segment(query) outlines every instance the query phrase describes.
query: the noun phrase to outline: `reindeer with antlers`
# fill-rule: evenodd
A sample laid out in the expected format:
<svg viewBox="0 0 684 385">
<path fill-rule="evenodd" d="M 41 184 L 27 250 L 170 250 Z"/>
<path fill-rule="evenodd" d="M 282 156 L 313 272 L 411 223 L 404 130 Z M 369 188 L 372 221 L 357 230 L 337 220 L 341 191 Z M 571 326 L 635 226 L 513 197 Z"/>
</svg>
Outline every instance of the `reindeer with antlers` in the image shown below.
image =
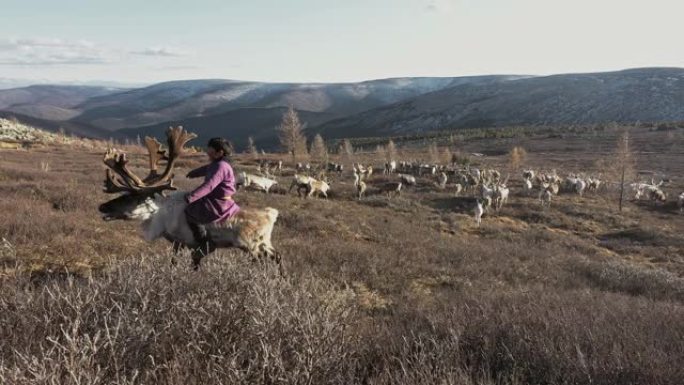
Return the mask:
<svg viewBox="0 0 684 385">
<path fill-rule="evenodd" d="M 224 219 L 218 220 L 206 225 L 207 236 L 212 240 L 210 249 L 203 250 L 192 230 L 185 213 L 188 203 L 188 196 L 192 201 L 192 195 L 185 192 L 174 192 L 165 197 L 164 192 L 177 189 L 173 184 L 173 169 L 179 157 L 183 155 L 185 144 L 197 136 L 184 130 L 181 126 L 167 130 L 168 151 L 161 151 L 161 144 L 152 138 L 146 138 L 145 143 L 149 153 L 150 174 L 142 180 L 127 167 L 128 161 L 126 154 L 113 150 L 108 150 L 104 157 L 104 162 L 107 167 L 104 191 L 108 193 L 124 193 L 98 207 L 105 220 L 123 219 L 128 220 L 143 220 L 143 230 L 145 239 L 149 241 L 162 237 L 174 243 L 174 252 L 184 248 L 192 249 L 193 268 L 197 269 L 203 257 L 218 248 L 240 248 L 255 258 L 269 257 L 281 265 L 281 259 L 271 243 L 271 234 L 279 212 L 272 208 L 243 208 Z M 158 165 L 162 160 L 167 161 L 164 170 L 160 175 L 157 170 Z"/>
</svg>

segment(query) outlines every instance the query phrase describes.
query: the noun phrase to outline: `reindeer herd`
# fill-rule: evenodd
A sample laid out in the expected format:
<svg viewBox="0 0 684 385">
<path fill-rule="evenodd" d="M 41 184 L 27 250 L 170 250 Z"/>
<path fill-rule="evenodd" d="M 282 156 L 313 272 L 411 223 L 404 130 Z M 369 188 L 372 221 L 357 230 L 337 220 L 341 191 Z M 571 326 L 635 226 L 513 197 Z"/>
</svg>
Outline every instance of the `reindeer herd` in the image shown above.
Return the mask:
<svg viewBox="0 0 684 385">
<path fill-rule="evenodd" d="M 363 199 L 368 193 L 383 194 L 390 198 L 394 195 L 400 195 L 403 190 L 417 185 L 417 178 L 438 190 L 450 190 L 454 196 L 468 195 L 472 198 L 472 209 L 476 223 L 480 225 L 482 216 L 491 208 L 499 212 L 512 195 L 509 185 L 510 174 L 504 178 L 499 170 L 487 168 L 456 167 L 454 162 L 450 165 L 432 164 L 414 161 L 398 161 L 392 160 L 379 167 L 357 163 L 352 164 L 351 177 L 355 191 L 355 197 L 359 200 Z M 519 195 L 536 197 L 543 208 L 550 207 L 553 197 L 562 194 L 575 194 L 581 197 L 588 193 L 598 193 L 607 189 L 608 184 L 598 175 L 570 173 L 562 179 L 555 170 L 547 171 L 524 169 L 521 174 L 522 182 Z M 315 195 L 327 198 L 333 183 L 329 176 L 334 174 L 341 178 L 344 169 L 343 165 L 330 162 L 320 166 L 313 166 L 308 163 L 297 163 L 294 168 L 294 174 L 288 193 L 295 188 L 299 197 L 311 197 Z M 266 192 L 273 192 L 273 187 L 277 185 L 276 174 L 282 175 L 283 161 L 259 161 L 256 175 L 241 173 L 237 181 L 240 186 L 251 187 Z M 650 183 L 644 182 L 633 183 L 628 186 L 634 194 L 634 200 L 646 199 L 661 204 L 667 202 L 667 194 L 663 191 L 664 181 L 656 184 L 652 179 Z M 677 198 L 677 204 L 680 212 L 684 213 L 684 191 Z M 373 180 L 374 170 L 382 170 L 382 178 Z"/>
<path fill-rule="evenodd" d="M 167 133 L 167 149 L 162 151 L 162 145 L 153 138 L 146 138 L 145 142 L 149 153 L 149 174 L 142 179 L 129 168 L 126 154 L 113 150 L 107 151 L 103 160 L 106 166 L 104 189 L 106 193 L 121 194 L 98 207 L 105 220 L 143 220 L 143 230 L 146 240 L 164 238 L 174 243 L 174 252 L 185 248 L 196 249 L 196 242 L 183 214 L 185 206 L 184 192 L 163 193 L 177 189 L 173 184 L 173 168 L 184 152 L 184 145 L 195 136 L 179 127 L 171 127 Z M 499 170 L 434 164 L 391 160 L 378 169 L 370 165 L 353 164 L 352 175 L 356 198 L 362 200 L 371 190 L 376 194 L 386 194 L 388 199 L 408 188 L 422 188 L 432 188 L 443 191 L 448 189 L 457 197 L 464 193 L 466 201 L 471 202 L 475 220 L 479 227 L 483 215 L 490 207 L 498 211 L 505 205 L 512 193 L 508 185 L 510 174 L 503 178 Z M 279 214 L 273 207 L 255 208 L 247 207 L 224 223 L 210 224 L 207 229 L 218 247 L 242 249 L 256 259 L 270 258 L 278 263 L 282 273 L 281 257 L 271 243 L 271 233 Z M 330 177 L 344 178 L 344 168 L 342 164 L 330 162 L 314 168 L 309 164 L 296 164 L 289 189 L 281 188 L 275 175 L 283 176 L 283 161 L 259 161 L 256 173 L 236 172 L 236 181 L 239 188 L 249 188 L 265 192 L 291 193 L 294 188 L 300 197 L 308 198 L 316 196 L 328 198 L 332 190 L 333 181 Z M 521 195 L 537 196 L 542 207 L 548 207 L 553 197 L 561 193 L 572 193 L 581 196 L 587 192 L 596 193 L 607 185 L 599 177 L 576 174 L 571 174 L 562 179 L 555 171 L 523 170 Z M 667 195 L 662 189 L 666 182 L 662 181 L 656 184 L 652 179 L 650 183 L 642 182 L 631 184 L 635 200 L 648 199 L 661 204 L 667 200 Z M 680 213 L 684 213 L 684 191 L 677 196 L 677 203 Z M 193 266 L 197 269 L 204 254 L 193 253 Z M 382 178 L 374 178 L 375 169 L 382 170 Z M 158 165 L 165 161 L 164 172 L 158 173 Z"/>
</svg>

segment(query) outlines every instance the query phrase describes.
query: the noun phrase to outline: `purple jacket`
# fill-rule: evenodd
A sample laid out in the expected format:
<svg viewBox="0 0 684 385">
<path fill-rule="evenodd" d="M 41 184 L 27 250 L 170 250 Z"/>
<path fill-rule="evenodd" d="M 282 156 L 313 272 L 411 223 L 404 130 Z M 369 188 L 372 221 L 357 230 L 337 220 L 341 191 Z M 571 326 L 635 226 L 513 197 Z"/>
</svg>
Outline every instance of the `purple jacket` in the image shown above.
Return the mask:
<svg viewBox="0 0 684 385">
<path fill-rule="evenodd" d="M 189 172 L 187 175 L 190 178 L 205 176 L 204 183 L 191 192 L 186 198 L 189 204 L 185 211 L 189 219 L 197 223 L 207 223 L 220 222 L 226 220 L 236 214 L 240 208 L 232 199 L 223 199 L 226 197 L 231 197 L 235 192 L 235 179 L 233 170 L 229 163 L 224 160 L 218 160 Z"/>
</svg>

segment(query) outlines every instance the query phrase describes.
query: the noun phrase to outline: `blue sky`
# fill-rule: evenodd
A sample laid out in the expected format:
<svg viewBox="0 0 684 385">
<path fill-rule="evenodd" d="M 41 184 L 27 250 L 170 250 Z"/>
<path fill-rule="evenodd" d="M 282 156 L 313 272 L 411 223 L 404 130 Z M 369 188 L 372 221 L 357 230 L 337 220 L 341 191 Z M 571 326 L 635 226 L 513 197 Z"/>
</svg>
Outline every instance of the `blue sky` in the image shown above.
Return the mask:
<svg viewBox="0 0 684 385">
<path fill-rule="evenodd" d="M 222 0 L 166 1 L 2 0 L 2 22 L 0 26 L 0 78 L 59 81 L 83 81 L 100 80 L 147 83 L 176 79 L 217 78 L 270 81 L 319 82 L 353 81 L 400 76 L 454 76 L 484 74 L 543 74 L 599 71 L 648 66 L 684 66 L 684 48 L 680 18 L 684 11 L 684 2 L 672 0 L 635 1 L 631 0 L 354 0 L 337 1 L 314 0 L 261 0 L 239 1 Z"/>
</svg>

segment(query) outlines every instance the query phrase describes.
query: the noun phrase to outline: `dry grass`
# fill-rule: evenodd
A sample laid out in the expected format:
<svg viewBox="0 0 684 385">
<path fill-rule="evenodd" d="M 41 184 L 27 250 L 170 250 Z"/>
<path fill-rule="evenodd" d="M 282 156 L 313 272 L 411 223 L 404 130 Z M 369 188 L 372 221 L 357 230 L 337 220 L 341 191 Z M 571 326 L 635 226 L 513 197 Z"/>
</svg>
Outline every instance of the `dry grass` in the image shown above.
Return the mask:
<svg viewBox="0 0 684 385">
<path fill-rule="evenodd" d="M 196 384 L 240 383 L 573 384 L 680 384 L 684 374 L 684 218 L 669 207 L 631 204 L 618 214 L 610 191 L 584 196 L 560 195 L 547 210 L 540 207 L 536 198 L 520 196 L 516 176 L 512 176 L 513 196 L 501 212 L 485 215 L 482 227 L 476 227 L 468 208 L 469 197 L 454 198 L 448 190 L 437 190 L 430 178 L 390 199 L 376 194 L 357 202 L 350 178 L 336 178 L 329 201 L 241 191 L 236 197 L 241 206 L 274 206 L 282 212 L 274 232 L 274 243 L 284 255 L 289 277 L 281 279 L 271 266 L 252 264 L 241 252 L 223 251 L 208 258 L 200 272 L 194 274 L 185 264 L 171 268 L 167 243 L 144 244 L 138 235 L 137 223 L 101 222 L 96 206 L 108 198 L 101 190 L 100 152 L 47 146 L 29 151 L 0 151 L 0 287 L 0 383 L 17 384 L 137 383 Z M 593 165 L 595 154 L 574 147 L 575 137 L 559 141 L 515 143 L 527 149 L 529 165 L 536 166 L 546 157 L 561 171 L 564 159 L 575 159 L 572 168 Z M 682 156 L 675 145 L 647 165 L 674 175 L 681 171 Z M 508 144 L 494 143 L 492 149 L 502 146 L 501 155 L 481 160 L 493 166 L 505 164 Z M 186 158 L 178 175 L 203 161 L 199 156 Z M 463 143 L 462 152 L 481 152 L 481 142 Z M 360 161 L 381 164 L 372 154 L 356 154 Z M 254 162 L 237 158 L 236 168 L 252 168 Z M 371 179 L 369 189 L 389 179 L 378 174 Z M 646 146 L 652 132 L 634 136 Z M 188 189 L 192 183 L 179 176 L 178 185 Z M 138 154 L 132 160 L 141 168 L 146 161 Z M 674 180 L 672 190 L 684 188 L 681 178 Z M 49 170 L 41 170 L 41 161 L 50 164 Z M 290 184 L 286 172 L 280 183 Z"/>
</svg>

